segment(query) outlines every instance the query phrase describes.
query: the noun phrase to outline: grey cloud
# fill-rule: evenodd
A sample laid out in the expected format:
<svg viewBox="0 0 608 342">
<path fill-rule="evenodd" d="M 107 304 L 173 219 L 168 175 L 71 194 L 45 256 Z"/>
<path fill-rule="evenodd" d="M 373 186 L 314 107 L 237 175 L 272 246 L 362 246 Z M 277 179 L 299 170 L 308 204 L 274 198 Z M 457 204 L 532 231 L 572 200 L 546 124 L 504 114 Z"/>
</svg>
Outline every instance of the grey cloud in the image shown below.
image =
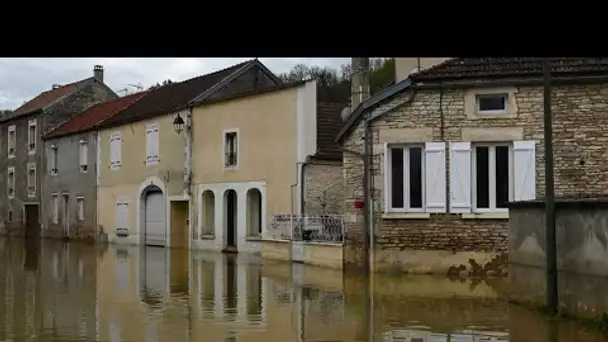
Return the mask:
<svg viewBox="0 0 608 342">
<path fill-rule="evenodd" d="M 254 58 L 250 58 L 51 58 L 0 58 L 0 109 L 15 109 L 25 101 L 30 99 L 43 91 L 51 89 L 53 84 L 64 84 L 92 76 L 94 65 L 99 64 L 103 65 L 105 70 L 105 81 L 112 89 L 117 90 L 125 88 L 130 84 L 140 84 L 146 87 L 166 79 L 180 81 L 225 68 L 231 65 Z M 337 68 L 342 64 L 349 62 L 349 58 L 259 58 L 272 71 L 277 73 L 289 71 L 296 64 L 316 65 Z"/>
</svg>

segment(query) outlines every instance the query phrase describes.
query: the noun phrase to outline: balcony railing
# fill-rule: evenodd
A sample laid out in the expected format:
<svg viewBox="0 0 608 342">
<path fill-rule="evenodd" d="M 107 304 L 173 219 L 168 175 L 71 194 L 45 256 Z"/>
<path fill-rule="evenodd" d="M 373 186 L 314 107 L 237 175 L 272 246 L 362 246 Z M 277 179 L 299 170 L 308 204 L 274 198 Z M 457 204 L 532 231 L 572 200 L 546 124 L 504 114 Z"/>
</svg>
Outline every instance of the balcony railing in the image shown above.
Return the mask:
<svg viewBox="0 0 608 342">
<path fill-rule="evenodd" d="M 236 166 L 237 164 L 237 153 L 235 152 L 226 152 L 225 159 L 225 166 Z"/>
</svg>

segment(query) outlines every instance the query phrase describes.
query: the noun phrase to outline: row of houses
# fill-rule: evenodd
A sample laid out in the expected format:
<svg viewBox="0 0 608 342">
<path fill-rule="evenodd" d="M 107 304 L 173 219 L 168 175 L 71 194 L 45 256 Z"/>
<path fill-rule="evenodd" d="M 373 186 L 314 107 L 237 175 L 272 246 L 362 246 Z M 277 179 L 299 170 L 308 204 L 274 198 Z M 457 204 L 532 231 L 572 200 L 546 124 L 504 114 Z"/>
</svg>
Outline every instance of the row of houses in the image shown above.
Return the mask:
<svg viewBox="0 0 608 342">
<path fill-rule="evenodd" d="M 0 203 L 4 233 L 11 235 L 25 235 L 75 239 L 106 239 L 111 242 L 162 246 L 246 250 L 250 241 L 261 237 L 268 213 L 291 213 L 307 211 L 340 211 L 335 205 L 341 205 L 341 155 L 334 140 L 341 123 L 340 111 L 349 104 L 317 102 L 315 81 L 307 81 L 285 84 L 256 59 L 209 74 L 122 97 L 117 96 L 103 81 L 103 66 L 94 66 L 94 77 L 66 85 L 55 85 L 3 118 L 1 124 L 3 150 L 0 183 L 6 191 Z M 333 202 L 319 201 L 320 191 Z"/>
<path fill-rule="evenodd" d="M 8 191 L 0 199 L 0 214 L 7 234 L 37 234 L 75 238 L 106 236 L 110 242 L 221 250 L 260 252 L 279 216 L 293 221 L 293 215 L 341 215 L 341 256 L 344 266 L 361 264 L 364 256 L 363 213 L 369 209 L 374 228 L 372 250 L 375 268 L 412 272 L 457 273 L 506 273 L 508 202 L 540 198 L 544 192 L 542 59 L 538 58 L 396 58 L 396 81 L 391 87 L 370 95 L 367 58 L 353 58 L 351 104 L 318 102 L 314 80 L 285 84 L 256 59 L 207 75 L 120 98 L 103 84 L 103 67 L 95 66 L 95 77 L 47 91 L 0 120 L 3 149 L 0 182 Z M 551 58 L 554 129 L 555 180 L 557 196 L 601 193 L 608 183 L 605 123 L 608 91 L 608 58 Z M 368 176 L 373 203 L 365 203 L 363 175 Z M 362 159 L 366 154 L 372 158 L 368 170 L 364 170 Z"/>
</svg>

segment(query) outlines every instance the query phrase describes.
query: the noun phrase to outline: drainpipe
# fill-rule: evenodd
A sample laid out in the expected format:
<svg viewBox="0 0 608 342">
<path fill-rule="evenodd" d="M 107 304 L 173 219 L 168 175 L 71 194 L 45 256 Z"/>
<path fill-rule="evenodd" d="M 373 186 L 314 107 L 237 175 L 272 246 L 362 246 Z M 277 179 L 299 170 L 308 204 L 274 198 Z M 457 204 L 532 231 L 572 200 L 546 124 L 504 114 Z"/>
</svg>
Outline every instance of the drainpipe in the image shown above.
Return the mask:
<svg viewBox="0 0 608 342">
<path fill-rule="evenodd" d="M 192 146 L 192 109 L 191 107 L 187 109 L 185 121 L 184 137 L 185 139 L 185 162 L 184 183 L 184 187 L 183 191 L 185 196 L 191 197 L 192 193 L 191 188 L 191 166 L 192 162 L 191 158 Z"/>
<path fill-rule="evenodd" d="M 371 206 L 372 208 L 370 189 L 370 180 L 371 176 L 369 172 L 370 170 L 369 166 L 371 157 L 370 152 L 371 124 L 367 118 L 364 122 L 364 138 L 363 161 L 363 165 L 364 169 L 363 178 L 364 206 L 363 217 L 364 215 L 364 227 L 363 231 L 364 237 L 364 269 L 366 274 L 370 273 L 370 230 L 372 219 L 370 215 L 372 212 Z"/>
</svg>

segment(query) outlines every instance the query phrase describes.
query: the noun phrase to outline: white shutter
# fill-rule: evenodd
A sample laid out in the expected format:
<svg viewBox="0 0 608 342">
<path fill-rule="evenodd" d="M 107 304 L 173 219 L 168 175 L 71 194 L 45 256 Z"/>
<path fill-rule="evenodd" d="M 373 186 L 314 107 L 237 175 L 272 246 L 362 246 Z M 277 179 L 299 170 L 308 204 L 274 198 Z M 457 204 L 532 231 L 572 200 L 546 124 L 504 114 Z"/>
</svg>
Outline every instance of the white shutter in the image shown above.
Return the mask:
<svg viewBox="0 0 608 342">
<path fill-rule="evenodd" d="M 121 137 L 118 133 L 115 137 L 114 143 L 115 145 L 114 149 L 115 153 L 114 164 L 115 162 L 116 167 L 119 167 L 121 164 L 121 141 Z"/>
<path fill-rule="evenodd" d="M 527 141 L 513 141 L 513 168 L 514 172 L 513 179 L 513 201 L 534 200 L 536 197 L 536 165 L 535 142 L 536 141 L 531 140 Z"/>
<path fill-rule="evenodd" d="M 87 151 L 87 145 L 85 142 L 81 142 L 80 145 L 80 154 L 79 152 L 80 164 L 78 165 L 87 165 L 87 158 L 88 160 Z"/>
<path fill-rule="evenodd" d="M 122 206 L 121 214 L 122 228 L 128 229 L 129 227 L 129 208 L 127 203 L 123 203 Z"/>
<path fill-rule="evenodd" d="M 147 125 L 146 128 L 146 162 L 149 163 L 152 159 L 153 161 L 153 129 L 151 125 Z"/>
<path fill-rule="evenodd" d="M 154 159 L 154 160 L 158 161 L 159 159 L 159 151 L 160 153 L 159 144 L 159 128 L 157 124 L 153 129 L 152 133 L 153 143 L 152 150 L 153 154 L 152 155 Z"/>
<path fill-rule="evenodd" d="M 425 145 L 425 177 L 426 199 L 426 212 L 433 213 L 446 213 L 446 204 L 445 151 L 445 142 L 427 142 Z"/>
<path fill-rule="evenodd" d="M 467 213 L 471 211 L 471 142 L 451 142 L 450 147 L 450 213 Z"/>
<path fill-rule="evenodd" d="M 118 202 L 116 205 L 116 213 L 115 211 L 116 219 L 116 229 L 118 229 L 122 228 L 122 203 Z"/>
<path fill-rule="evenodd" d="M 115 135 L 111 135 L 110 140 L 110 166 L 113 167 L 116 163 L 116 146 L 115 142 L 116 138 Z"/>
<path fill-rule="evenodd" d="M 383 159 L 384 168 L 383 172 L 384 176 L 384 212 L 387 213 L 389 212 L 389 197 L 391 192 L 389 179 L 390 175 L 389 162 L 389 155 L 390 151 L 388 147 L 388 143 L 384 143 L 384 154 Z"/>
</svg>

